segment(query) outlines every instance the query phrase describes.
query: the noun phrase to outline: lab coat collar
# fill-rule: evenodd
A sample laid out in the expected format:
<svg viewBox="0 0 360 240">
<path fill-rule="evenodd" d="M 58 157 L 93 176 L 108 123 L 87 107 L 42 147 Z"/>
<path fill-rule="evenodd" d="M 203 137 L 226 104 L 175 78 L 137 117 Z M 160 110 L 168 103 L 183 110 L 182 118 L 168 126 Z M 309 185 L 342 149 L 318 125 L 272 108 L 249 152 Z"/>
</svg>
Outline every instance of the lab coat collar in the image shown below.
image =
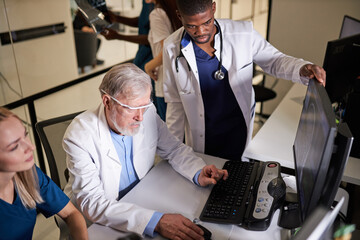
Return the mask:
<svg viewBox="0 0 360 240">
<path fill-rule="evenodd" d="M 99 139 L 100 139 L 104 140 L 100 142 L 101 146 L 101 147 L 106 155 L 107 156 L 119 164 L 121 164 L 120 163 L 116 150 L 112 141 L 109 127 L 106 119 L 104 107 L 102 103 L 101 103 L 99 107 L 99 112 L 98 117 L 99 121 L 98 123 L 99 135 Z"/>
<path fill-rule="evenodd" d="M 220 61 L 221 57 L 221 40 L 219 28 L 221 28 L 220 24 L 219 22 L 219 26 L 215 23 L 214 23 L 217 29 L 216 33 L 214 37 L 214 44 L 215 54 L 218 60 Z M 223 38 L 224 41 L 224 36 L 222 36 Z"/>
<path fill-rule="evenodd" d="M 142 143 L 144 139 L 145 134 L 143 133 L 145 132 L 144 129 L 143 122 L 140 126 L 138 133 L 133 136 L 133 162 L 135 162 L 135 160 L 137 157 L 137 153 L 140 153 L 141 151 Z M 134 164 L 135 171 L 137 172 L 136 165 Z M 146 116 L 146 112 L 144 115 L 144 119 Z"/>
</svg>

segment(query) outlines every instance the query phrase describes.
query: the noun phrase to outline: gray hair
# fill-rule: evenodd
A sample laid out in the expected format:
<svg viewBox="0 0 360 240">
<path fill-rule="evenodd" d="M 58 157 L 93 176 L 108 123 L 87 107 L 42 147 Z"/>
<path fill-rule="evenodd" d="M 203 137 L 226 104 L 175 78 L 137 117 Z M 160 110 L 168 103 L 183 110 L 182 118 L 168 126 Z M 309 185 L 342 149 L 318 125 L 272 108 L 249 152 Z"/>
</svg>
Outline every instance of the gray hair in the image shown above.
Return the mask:
<svg viewBox="0 0 360 240">
<path fill-rule="evenodd" d="M 127 63 L 123 64 L 120 64 L 113 67 L 107 72 L 102 81 L 99 87 L 100 92 L 102 97 L 104 94 L 102 90 L 109 94 L 115 98 L 121 95 L 128 99 L 135 99 L 142 96 L 144 94 L 149 90 L 152 91 L 151 79 L 145 72 L 132 63 Z"/>
</svg>

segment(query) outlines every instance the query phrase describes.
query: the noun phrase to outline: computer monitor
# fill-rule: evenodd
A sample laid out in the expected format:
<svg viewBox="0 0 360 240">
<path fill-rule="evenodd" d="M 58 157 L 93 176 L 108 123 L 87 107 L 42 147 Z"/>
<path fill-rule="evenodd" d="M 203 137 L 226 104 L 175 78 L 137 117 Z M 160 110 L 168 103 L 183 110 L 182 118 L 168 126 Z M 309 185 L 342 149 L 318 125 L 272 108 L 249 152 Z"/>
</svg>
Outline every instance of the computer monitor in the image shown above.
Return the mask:
<svg viewBox="0 0 360 240">
<path fill-rule="evenodd" d="M 349 156 L 352 144 L 354 139 L 347 124 L 345 123 L 340 123 L 337 128 L 337 132 L 334 143 L 334 147 L 325 182 L 320 199 L 320 203 L 326 207 L 330 208 L 333 203 L 345 169 Z"/>
<path fill-rule="evenodd" d="M 348 94 L 353 90 L 356 81 L 360 80 L 356 78 L 360 76 L 360 34 L 340 39 L 329 41 L 327 45 L 326 52 L 324 60 L 323 67 L 326 71 L 326 90 L 329 96 L 332 103 L 337 102 L 342 104 L 346 104 Z"/>
<path fill-rule="evenodd" d="M 295 162 L 295 170 L 297 190 L 297 202 L 294 206 L 294 200 L 290 194 L 287 194 L 286 201 L 281 211 L 278 225 L 284 228 L 291 229 L 301 226 L 302 224 L 319 205 L 327 209 L 332 206 L 342 178 L 349 155 L 353 140 L 352 135 L 346 123 L 342 123 L 336 126 L 334 113 L 331 104 L 324 87 L 315 80 L 311 79 L 306 94 L 294 143 L 293 150 Z"/>
<path fill-rule="evenodd" d="M 304 221 L 309 214 L 315 209 L 319 202 L 328 171 L 333 150 L 336 128 L 335 116 L 329 99 L 324 87 L 315 80 L 311 79 L 309 83 L 305 98 L 303 103 L 303 107 L 293 147 L 295 163 L 295 171 L 297 186 L 298 203 L 299 203 L 301 221 Z"/>
<path fill-rule="evenodd" d="M 90 3 L 89 4 L 96 8 L 100 11 L 103 12 L 107 12 L 108 10 L 106 5 L 106 1 L 104 0 L 86 0 Z"/>
<path fill-rule="evenodd" d="M 339 38 L 342 38 L 350 36 L 357 34 L 360 34 L 360 20 L 359 20 L 347 15 L 345 15 L 343 19 L 342 25 Z"/>
<path fill-rule="evenodd" d="M 78 4 L 78 9 L 82 14 L 91 28 L 93 28 L 94 32 L 98 34 L 104 30 L 106 28 L 110 28 L 112 25 L 108 20 L 104 13 L 107 11 L 105 0 L 76 0 L 77 6 Z"/>
<path fill-rule="evenodd" d="M 326 90 L 332 103 L 337 103 L 337 110 L 339 119 L 346 121 L 355 139 L 353 145 L 350 155 L 354 157 L 360 158 L 360 113 L 358 109 L 360 102 L 360 34 L 328 42 L 326 53 L 323 66 L 326 71 Z"/>
<path fill-rule="evenodd" d="M 302 225 L 300 230 L 290 239 L 293 240 L 321 240 L 332 239 L 333 235 L 331 230 L 334 222 L 344 202 L 344 197 L 341 199 L 333 210 L 329 210 L 329 209 L 323 206 L 319 205 L 310 215 Z"/>
</svg>

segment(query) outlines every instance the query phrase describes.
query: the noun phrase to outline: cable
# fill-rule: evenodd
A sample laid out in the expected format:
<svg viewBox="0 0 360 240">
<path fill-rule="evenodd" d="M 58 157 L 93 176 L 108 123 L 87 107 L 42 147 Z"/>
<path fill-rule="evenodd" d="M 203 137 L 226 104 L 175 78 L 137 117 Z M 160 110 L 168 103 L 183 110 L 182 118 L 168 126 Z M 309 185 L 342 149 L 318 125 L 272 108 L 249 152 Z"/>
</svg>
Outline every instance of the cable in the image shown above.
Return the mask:
<svg viewBox="0 0 360 240">
<path fill-rule="evenodd" d="M 0 71 L 0 75 L 10 90 L 14 92 L 15 94 L 21 98 L 22 98 L 22 95 L 19 93 L 13 88 L 11 86 L 8 81 Z"/>
</svg>

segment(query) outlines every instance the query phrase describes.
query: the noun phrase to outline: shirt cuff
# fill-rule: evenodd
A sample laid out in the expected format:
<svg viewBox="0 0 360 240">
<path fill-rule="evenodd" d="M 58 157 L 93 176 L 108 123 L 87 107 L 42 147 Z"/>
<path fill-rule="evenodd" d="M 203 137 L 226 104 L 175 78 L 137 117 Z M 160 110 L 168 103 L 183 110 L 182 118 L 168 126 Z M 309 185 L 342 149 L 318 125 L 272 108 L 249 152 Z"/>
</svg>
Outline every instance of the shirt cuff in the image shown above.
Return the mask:
<svg viewBox="0 0 360 240">
<path fill-rule="evenodd" d="M 197 173 L 196 171 L 195 177 L 194 175 L 193 181 L 196 185 L 200 185 L 198 181 L 198 178 L 202 170 L 201 168 Z"/>
<path fill-rule="evenodd" d="M 158 212 L 154 212 L 154 213 L 151 218 L 149 222 L 145 228 L 144 233 L 144 234 L 149 236 L 152 237 L 156 236 L 156 233 L 154 231 L 156 226 L 163 215 L 163 213 Z"/>
<path fill-rule="evenodd" d="M 307 86 L 309 83 L 309 78 L 301 76 L 300 75 L 300 79 L 302 83 L 303 84 Z"/>
</svg>

